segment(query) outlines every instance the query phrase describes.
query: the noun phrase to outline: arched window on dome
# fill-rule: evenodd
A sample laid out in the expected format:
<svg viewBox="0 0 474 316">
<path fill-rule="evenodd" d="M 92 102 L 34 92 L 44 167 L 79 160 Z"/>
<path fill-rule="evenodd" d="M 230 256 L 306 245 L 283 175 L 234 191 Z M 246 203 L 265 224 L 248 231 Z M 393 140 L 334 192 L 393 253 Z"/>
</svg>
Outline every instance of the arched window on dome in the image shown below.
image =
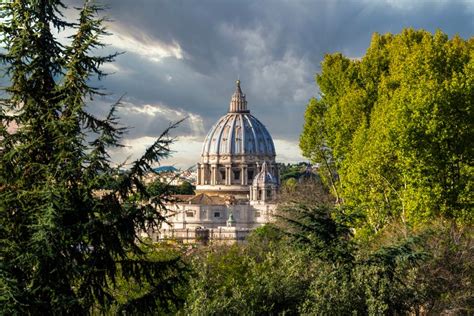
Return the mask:
<svg viewBox="0 0 474 316">
<path fill-rule="evenodd" d="M 219 152 L 221 153 L 226 152 L 227 144 L 227 138 L 222 138 L 221 141 L 220 145 L 220 149 Z"/>
<path fill-rule="evenodd" d="M 210 152 L 215 153 L 217 149 L 217 147 L 216 149 L 217 145 L 216 138 L 213 138 L 210 145 Z"/>
<path fill-rule="evenodd" d="M 241 127 L 239 126 L 238 125 L 235 129 L 235 153 L 238 154 L 242 153 L 242 146 L 241 131 Z"/>
<path fill-rule="evenodd" d="M 227 125 L 226 124 L 222 133 L 222 137 L 220 145 L 220 151 L 218 152 L 223 153 L 228 152 L 229 137 L 229 133 L 230 127 Z"/>
</svg>

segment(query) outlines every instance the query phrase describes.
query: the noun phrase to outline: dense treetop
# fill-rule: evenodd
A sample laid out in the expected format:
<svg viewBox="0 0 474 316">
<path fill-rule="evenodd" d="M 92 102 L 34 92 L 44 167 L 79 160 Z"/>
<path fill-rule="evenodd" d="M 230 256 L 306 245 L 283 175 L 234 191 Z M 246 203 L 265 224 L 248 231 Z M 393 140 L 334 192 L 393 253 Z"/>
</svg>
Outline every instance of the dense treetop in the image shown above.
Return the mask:
<svg viewBox="0 0 474 316">
<path fill-rule="evenodd" d="M 465 40 L 457 36 L 450 38 L 439 30 L 434 34 L 420 30 L 405 29 L 401 34 L 373 35 L 371 43 L 365 55 L 359 59 L 351 59 L 339 53 L 326 55 L 322 64 L 322 72 L 315 77 L 321 92 L 320 97 L 311 99 L 306 111 L 304 129 L 300 139 L 300 146 L 305 156 L 316 162 L 322 162 L 325 179 L 343 204 L 364 215 L 369 227 L 376 230 L 384 225 L 392 216 L 408 223 L 416 223 L 429 220 L 438 215 L 462 221 L 473 221 L 472 209 L 474 177 L 473 160 L 474 138 L 474 38 Z"/>
</svg>

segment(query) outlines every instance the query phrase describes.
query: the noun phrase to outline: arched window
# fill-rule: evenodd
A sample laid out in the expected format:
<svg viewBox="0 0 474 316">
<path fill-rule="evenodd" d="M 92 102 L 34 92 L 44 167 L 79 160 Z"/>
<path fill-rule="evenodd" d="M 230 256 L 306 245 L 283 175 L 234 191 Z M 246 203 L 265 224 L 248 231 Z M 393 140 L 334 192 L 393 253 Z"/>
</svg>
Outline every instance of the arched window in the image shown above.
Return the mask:
<svg viewBox="0 0 474 316">
<path fill-rule="evenodd" d="M 228 152 L 229 134 L 230 127 L 227 125 L 226 124 L 222 133 L 222 137 L 220 147 L 220 153 L 227 152 Z"/>
<path fill-rule="evenodd" d="M 238 125 L 235 129 L 235 153 L 239 154 L 242 153 L 242 146 L 241 131 L 241 127 L 239 126 Z"/>
<path fill-rule="evenodd" d="M 211 152 L 215 152 L 217 151 L 216 144 L 216 138 L 213 138 L 211 142 L 210 149 Z"/>
</svg>

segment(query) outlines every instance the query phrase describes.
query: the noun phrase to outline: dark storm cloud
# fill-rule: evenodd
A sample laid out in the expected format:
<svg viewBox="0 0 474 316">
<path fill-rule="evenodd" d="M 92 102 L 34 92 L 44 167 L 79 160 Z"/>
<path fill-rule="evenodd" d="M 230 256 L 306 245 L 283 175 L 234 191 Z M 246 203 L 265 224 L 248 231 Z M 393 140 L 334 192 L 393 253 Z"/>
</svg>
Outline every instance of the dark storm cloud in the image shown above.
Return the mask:
<svg viewBox="0 0 474 316">
<path fill-rule="evenodd" d="M 193 1 L 110 0 L 104 1 L 110 8 L 108 13 L 114 21 L 110 26 L 112 33 L 146 44 L 142 50 L 132 49 L 118 58 L 115 65 L 119 68 L 114 75 L 107 78 L 104 84 L 110 92 L 120 94 L 126 91 L 130 102 L 138 106 L 162 104 L 180 111 L 194 113 L 203 119 L 205 132 L 227 109 L 228 102 L 234 89 L 234 81 L 239 75 L 251 110 L 266 125 L 275 138 L 296 140 L 302 127 L 304 109 L 308 99 L 318 93 L 313 79 L 324 54 L 339 51 L 350 57 L 361 57 L 369 44 L 372 33 L 400 32 L 404 27 L 423 28 L 433 32 L 438 28 L 450 35 L 458 34 L 465 38 L 471 37 L 474 29 L 474 5 L 469 5 L 467 1 L 385 1 L 259 1 L 249 0 L 229 1 L 207 0 Z M 127 120 L 134 125 L 134 136 L 155 136 L 167 119 L 138 113 L 127 113 Z M 146 50 L 154 46 L 180 46 L 182 56 L 173 55 L 154 60 L 148 56 Z M 197 133 L 192 128 L 184 126 L 181 130 L 182 134 Z"/>
</svg>

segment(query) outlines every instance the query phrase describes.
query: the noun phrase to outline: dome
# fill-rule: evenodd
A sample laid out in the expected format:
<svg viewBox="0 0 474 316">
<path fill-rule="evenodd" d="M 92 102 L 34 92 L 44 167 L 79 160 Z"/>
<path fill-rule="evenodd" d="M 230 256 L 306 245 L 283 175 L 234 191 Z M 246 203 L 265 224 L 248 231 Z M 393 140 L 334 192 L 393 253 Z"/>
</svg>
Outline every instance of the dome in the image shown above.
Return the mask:
<svg viewBox="0 0 474 316">
<path fill-rule="evenodd" d="M 273 141 L 268 131 L 264 125 L 247 110 L 247 102 L 240 88 L 240 81 L 237 81 L 237 86 L 230 103 L 229 112 L 218 120 L 217 122 L 209 132 L 204 142 L 202 150 L 202 156 L 240 155 L 244 155 L 248 154 L 258 156 L 276 157 L 275 150 Z"/>
<path fill-rule="evenodd" d="M 271 187 L 278 187 L 279 181 L 278 166 L 275 161 L 276 155 L 273 140 L 265 126 L 248 111 L 246 97 L 242 92 L 239 79 L 236 83 L 236 89 L 231 98 L 228 113 L 219 119 L 206 136 L 201 153 L 201 161 L 197 165 L 197 171 L 196 192 L 220 196 L 232 196 L 239 200 L 249 199 L 253 194 L 251 187 L 255 176 L 259 174 L 265 164 L 264 182 L 271 180 Z M 258 200 L 258 192 L 254 194 Z M 272 195 L 264 193 L 264 197 Z"/>
<path fill-rule="evenodd" d="M 202 156 L 213 155 L 228 155 L 251 154 L 259 156 L 267 156 L 271 157 L 275 156 L 275 151 L 273 141 L 269 133 L 263 124 L 257 119 L 249 113 L 229 113 L 218 120 L 207 136 L 203 145 Z"/>
<path fill-rule="evenodd" d="M 260 187 L 273 184 L 276 185 L 277 181 L 272 174 L 268 171 L 267 164 L 268 163 L 264 162 L 261 170 L 255 177 L 252 184 L 254 186 Z"/>
</svg>

